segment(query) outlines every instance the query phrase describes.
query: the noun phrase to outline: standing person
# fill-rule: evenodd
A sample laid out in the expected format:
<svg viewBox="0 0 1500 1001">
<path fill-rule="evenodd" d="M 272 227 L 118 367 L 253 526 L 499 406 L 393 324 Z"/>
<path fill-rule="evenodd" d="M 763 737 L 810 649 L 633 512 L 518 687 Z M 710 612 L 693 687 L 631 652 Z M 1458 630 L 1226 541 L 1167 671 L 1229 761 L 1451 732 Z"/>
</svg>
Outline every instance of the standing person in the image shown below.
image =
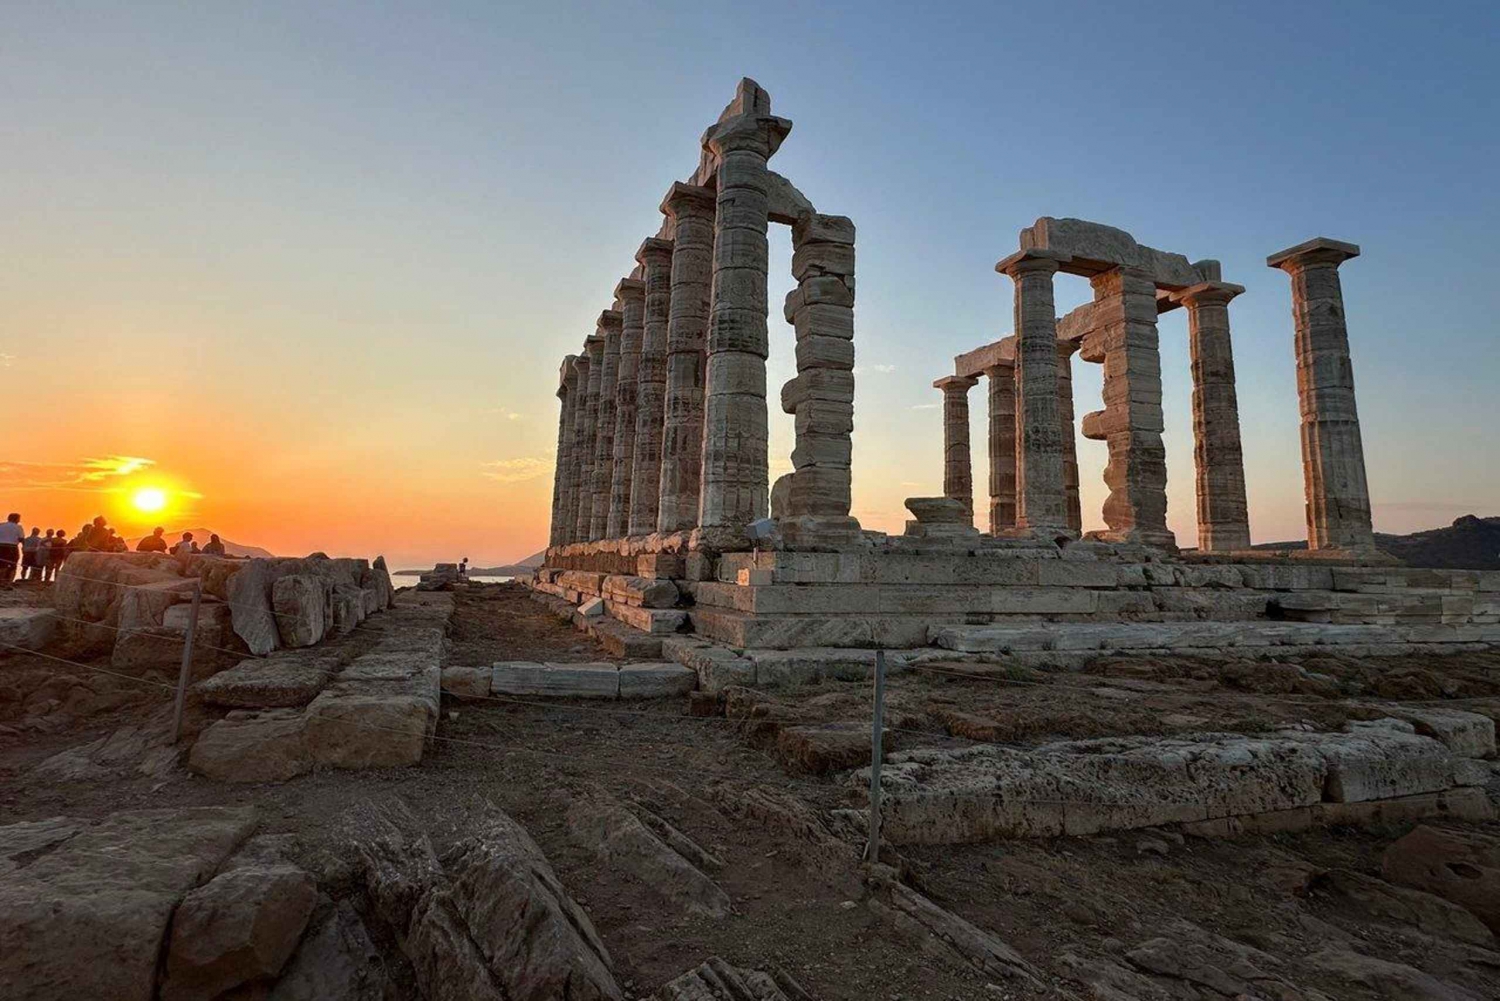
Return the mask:
<svg viewBox="0 0 1500 1001">
<path fill-rule="evenodd" d="M 107 528 L 107 520 L 102 516 L 96 516 L 90 526 L 86 526 L 84 532 L 84 548 L 90 551 L 107 551 L 108 545 L 108 537 L 113 531 Z"/>
<path fill-rule="evenodd" d="M 222 557 L 226 555 L 226 548 L 218 535 L 211 533 L 209 542 L 201 549 L 202 554 Z"/>
<path fill-rule="evenodd" d="M 151 535 L 141 539 L 136 546 L 137 552 L 148 552 L 165 553 L 169 550 L 164 538 L 164 527 L 156 527 Z"/>
<path fill-rule="evenodd" d="M 198 548 L 196 544 L 193 540 L 193 536 L 191 532 L 184 532 L 181 541 L 173 548 L 172 552 L 176 555 L 189 555 L 197 552 Z"/>
<path fill-rule="evenodd" d="M 37 579 L 39 575 L 37 569 L 42 539 L 41 530 L 35 526 L 22 542 L 22 558 L 20 579 L 29 581 Z"/>
<path fill-rule="evenodd" d="M 52 546 L 49 552 L 45 579 L 49 581 L 55 581 L 57 573 L 70 552 L 71 547 L 64 530 L 58 528 L 55 533 Z"/>
<path fill-rule="evenodd" d="M 10 587 L 21 557 L 21 544 L 25 536 L 20 513 L 10 513 L 5 523 L 0 524 L 0 585 Z"/>
</svg>

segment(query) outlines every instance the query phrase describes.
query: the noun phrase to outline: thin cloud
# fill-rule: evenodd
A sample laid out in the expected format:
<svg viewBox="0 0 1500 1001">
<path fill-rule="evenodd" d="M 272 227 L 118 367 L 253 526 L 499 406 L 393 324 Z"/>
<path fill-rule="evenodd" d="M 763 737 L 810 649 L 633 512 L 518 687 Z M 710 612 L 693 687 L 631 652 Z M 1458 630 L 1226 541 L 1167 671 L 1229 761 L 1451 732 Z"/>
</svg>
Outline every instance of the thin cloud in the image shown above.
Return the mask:
<svg viewBox="0 0 1500 1001">
<path fill-rule="evenodd" d="M 504 483 L 515 483 L 529 481 L 545 475 L 552 467 L 552 463 L 544 459 L 533 457 L 522 457 L 513 459 L 490 461 L 481 464 L 481 474 L 488 479 Z"/>
<path fill-rule="evenodd" d="M 923 404 L 910 405 L 909 409 L 914 410 L 927 410 L 940 408 L 941 404 L 937 403 L 923 403 Z"/>
<path fill-rule="evenodd" d="M 897 366 L 893 364 L 878 364 L 873 367 L 875 371 L 884 374 L 889 374 L 893 373 L 897 370 Z"/>
<path fill-rule="evenodd" d="M 131 456 L 109 456 L 101 458 L 89 457 L 65 463 L 0 462 L 0 483 L 10 489 L 60 489 L 106 491 L 116 489 L 112 482 L 135 474 L 155 465 L 155 460 Z"/>
<path fill-rule="evenodd" d="M 0 352 L 0 368 L 11 368 L 17 359 L 16 355 Z"/>
</svg>

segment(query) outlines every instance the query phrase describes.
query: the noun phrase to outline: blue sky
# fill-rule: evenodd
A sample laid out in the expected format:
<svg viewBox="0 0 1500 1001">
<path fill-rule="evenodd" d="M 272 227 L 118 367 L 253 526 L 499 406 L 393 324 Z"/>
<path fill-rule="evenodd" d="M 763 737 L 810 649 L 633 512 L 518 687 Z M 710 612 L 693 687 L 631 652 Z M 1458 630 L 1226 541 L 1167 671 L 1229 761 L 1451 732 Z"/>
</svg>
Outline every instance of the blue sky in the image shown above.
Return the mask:
<svg viewBox="0 0 1500 1001">
<path fill-rule="evenodd" d="M 931 381 L 951 370 L 951 356 L 1009 332 L 1011 283 L 991 270 L 1038 215 L 1071 215 L 1117 225 L 1153 247 L 1222 260 L 1225 279 L 1248 287 L 1231 309 L 1255 539 L 1299 538 L 1303 526 L 1288 278 L 1263 266 L 1266 254 L 1319 234 L 1362 245 L 1343 276 L 1377 529 L 1404 531 L 1500 510 L 1493 425 L 1500 273 L 1496 42 L 1500 8 L 1493 4 L 716 4 L 8 4 L 0 47 L 0 219 L 0 348 L 12 377 L 36 371 L 40 355 L 63 360 L 68 374 L 23 378 L 5 417 L 88 388 L 87 401 L 7 451 L 151 457 L 202 488 L 204 513 L 255 532 L 302 517 L 355 552 L 386 548 L 416 560 L 468 539 L 494 559 L 523 556 L 544 541 L 559 356 L 576 350 L 643 237 L 656 232 L 660 196 L 694 167 L 697 139 L 746 75 L 757 78 L 795 128 L 773 163 L 826 212 L 850 215 L 858 225 L 856 512 L 869 526 L 900 530 L 902 497 L 941 493 L 940 414 Z M 1194 540 L 1187 329 L 1179 311 L 1162 319 L 1171 523 L 1185 544 Z M 778 317 L 790 252 L 781 233 L 772 257 L 772 474 L 788 467 L 790 420 L 774 410 L 775 387 L 792 373 L 792 333 Z M 1086 523 L 1098 525 L 1104 446 L 1080 440 Z M 291 489 L 326 498 L 361 490 L 376 513 L 346 519 L 284 497 Z M 236 459 L 203 466 L 203 414 L 213 414 Z M 1098 367 L 1075 363 L 1079 415 L 1097 406 Z M 973 394 L 976 484 L 984 493 L 983 386 Z M 1059 311 L 1088 297 L 1082 279 L 1058 279 Z M 276 489 L 230 488 L 231 473 Z M 403 536 L 416 523 L 435 525 L 422 541 Z"/>
</svg>

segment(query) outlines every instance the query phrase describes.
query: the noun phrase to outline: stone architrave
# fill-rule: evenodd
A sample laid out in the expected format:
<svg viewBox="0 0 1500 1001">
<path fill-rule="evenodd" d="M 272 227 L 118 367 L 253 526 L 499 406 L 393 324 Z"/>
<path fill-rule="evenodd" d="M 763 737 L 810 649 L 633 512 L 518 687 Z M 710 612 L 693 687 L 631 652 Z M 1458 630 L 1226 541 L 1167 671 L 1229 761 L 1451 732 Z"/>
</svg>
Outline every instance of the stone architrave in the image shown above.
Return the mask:
<svg viewBox="0 0 1500 1001">
<path fill-rule="evenodd" d="M 1175 549 L 1175 536 L 1167 527 L 1166 471 L 1157 315 L 1156 288 L 1152 278 L 1129 267 L 1116 267 L 1093 276 L 1095 331 L 1088 336 L 1104 365 L 1103 390 L 1104 410 L 1085 417 L 1084 436 L 1107 442 L 1108 458 L 1104 479 L 1110 491 L 1102 510 L 1108 530 L 1099 536 L 1110 541 L 1136 542 Z"/>
<path fill-rule="evenodd" d="M 572 511 L 567 509 L 568 482 L 572 465 L 571 456 L 574 415 L 578 403 L 576 362 L 577 356 L 567 354 L 562 365 L 557 393 L 560 403 L 557 444 L 555 453 L 554 486 L 549 544 L 555 546 L 566 544 L 572 526 Z"/>
<path fill-rule="evenodd" d="M 745 526 L 766 514 L 768 501 L 768 418 L 766 403 L 768 225 L 769 211 L 767 162 L 791 128 L 791 122 L 763 113 L 759 102 L 749 110 L 723 118 L 704 135 L 704 145 L 716 162 L 716 209 L 712 292 L 705 381 L 705 416 L 699 516 L 699 539 L 711 548 L 741 548 L 747 545 Z"/>
<path fill-rule="evenodd" d="M 787 487 L 787 511 L 781 525 L 784 539 L 793 547 L 821 548 L 849 542 L 858 536 L 859 524 L 850 515 L 854 377 L 854 225 L 847 217 L 808 213 L 793 222 L 793 274 L 799 286 L 788 295 L 783 314 L 795 329 L 798 375 L 782 388 L 782 408 L 795 417 L 794 471 Z"/>
<path fill-rule="evenodd" d="M 599 316 L 598 327 L 604 343 L 600 372 L 593 469 L 591 474 L 590 525 L 587 541 L 596 541 L 606 537 L 610 508 L 610 499 L 613 482 L 615 413 L 618 370 L 619 366 L 622 317 L 618 310 L 606 310 Z"/>
<path fill-rule="evenodd" d="M 1044 251 L 1022 251 L 997 263 L 996 270 L 1010 277 L 1015 285 L 1014 316 L 1016 343 L 1015 368 L 1017 423 L 1017 527 L 1052 533 L 1068 531 L 1064 477 L 1064 465 L 1057 392 L 1056 321 L 1052 279 L 1060 264 L 1056 256 Z"/>
<path fill-rule="evenodd" d="M 1250 548 L 1245 480 L 1233 356 L 1228 311 L 1228 302 L 1245 290 L 1242 286 L 1219 282 L 1205 282 L 1173 294 L 1172 299 L 1187 306 L 1193 391 L 1192 402 L 1198 534 L 1198 549 L 1207 552 L 1227 552 Z"/>
<path fill-rule="evenodd" d="M 1361 253 L 1356 245 L 1318 237 L 1268 257 L 1267 265 L 1285 271 L 1291 276 L 1309 548 L 1316 549 L 1368 549 L 1374 546 L 1370 502 L 1340 279 L 1338 266 Z"/>
<path fill-rule="evenodd" d="M 651 535 L 658 530 L 660 485 L 666 382 L 668 328 L 669 324 L 672 241 L 650 237 L 638 249 L 637 259 L 643 270 L 645 291 L 643 332 L 637 382 L 637 410 L 629 515 L 625 535 Z"/>
<path fill-rule="evenodd" d="M 1067 526 L 1077 532 L 1081 532 L 1082 526 L 1079 472 L 1078 466 L 1071 358 L 1078 348 L 1077 342 L 1057 340 L 1057 372 L 1059 425 L 1062 447 Z"/>
<path fill-rule="evenodd" d="M 659 496 L 658 530 L 665 533 L 686 530 L 697 526 L 704 412 L 705 340 L 709 322 L 714 239 L 715 195 L 711 189 L 678 183 L 673 185 L 660 206 L 673 228 L 667 341 L 667 373 Z"/>
<path fill-rule="evenodd" d="M 619 362 L 616 381 L 615 430 L 613 441 L 613 465 L 609 505 L 604 538 L 617 538 L 627 535 L 634 467 L 639 368 L 645 320 L 645 283 L 635 279 L 623 279 L 616 285 L 615 294 L 622 316 Z"/>
<path fill-rule="evenodd" d="M 988 407 L 989 419 L 988 442 L 989 474 L 989 531 L 996 536 L 1016 525 L 1016 419 L 1014 366 L 1009 364 L 994 366 L 985 370 L 988 386 Z"/>
<path fill-rule="evenodd" d="M 593 467 L 598 423 L 597 419 L 604 344 L 604 339 L 596 334 L 588 337 L 584 343 L 585 353 L 579 360 L 580 385 L 584 388 L 583 403 L 576 411 L 574 429 L 576 474 L 577 480 L 573 500 L 575 518 L 571 541 L 576 542 L 589 540 L 592 519 Z"/>
<path fill-rule="evenodd" d="M 944 496 L 962 503 L 967 514 L 967 524 L 973 525 L 973 486 L 968 397 L 969 391 L 978 380 L 956 376 L 950 376 L 934 381 L 933 386 L 942 392 L 944 464 L 943 488 Z"/>
</svg>

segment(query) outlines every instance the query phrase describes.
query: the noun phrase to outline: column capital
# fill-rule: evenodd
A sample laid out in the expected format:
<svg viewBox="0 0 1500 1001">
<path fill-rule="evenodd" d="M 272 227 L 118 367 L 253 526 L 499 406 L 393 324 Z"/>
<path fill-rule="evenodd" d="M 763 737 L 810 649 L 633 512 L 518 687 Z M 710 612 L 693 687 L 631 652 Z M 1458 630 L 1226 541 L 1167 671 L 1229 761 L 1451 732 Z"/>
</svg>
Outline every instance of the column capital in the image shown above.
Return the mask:
<svg viewBox="0 0 1500 1001">
<path fill-rule="evenodd" d="M 624 278 L 619 281 L 614 290 L 614 297 L 620 301 L 627 301 L 638 298 L 643 298 L 645 294 L 645 282 L 638 279 Z"/>
<path fill-rule="evenodd" d="M 674 241 L 655 237 L 651 237 L 643 241 L 636 253 L 635 258 L 638 263 L 648 267 L 654 264 L 661 265 L 669 265 L 674 248 Z"/>
<path fill-rule="evenodd" d="M 608 336 L 619 332 L 622 326 L 623 320 L 622 314 L 617 310 L 602 310 L 597 321 L 598 338 L 602 344 Z"/>
<path fill-rule="evenodd" d="M 790 120 L 774 116 L 747 114 L 731 117 L 714 124 L 703 135 L 703 146 L 716 156 L 722 156 L 726 153 L 745 150 L 755 152 L 768 158 L 775 153 L 793 126 Z"/>
<path fill-rule="evenodd" d="M 966 394 L 973 386 L 977 385 L 977 378 L 953 375 L 934 380 L 933 387 L 942 390 L 945 394 L 950 392 Z"/>
<path fill-rule="evenodd" d="M 660 204 L 660 212 L 673 218 L 688 217 L 713 218 L 716 211 L 716 193 L 711 189 L 706 187 L 676 182 L 671 187 Z"/>
<path fill-rule="evenodd" d="M 580 357 L 577 364 L 581 366 L 588 364 L 597 359 L 602 353 L 604 345 L 604 337 L 596 333 L 586 337 L 583 345 L 585 354 Z"/>
<path fill-rule="evenodd" d="M 1075 340 L 1066 340 L 1059 338 L 1056 342 L 1057 355 L 1060 361 L 1067 361 L 1070 357 L 1080 349 L 1080 342 Z"/>
<path fill-rule="evenodd" d="M 1244 286 L 1228 283 L 1213 281 L 1202 283 L 1168 293 L 1167 297 L 1171 302 L 1182 305 L 1194 306 L 1199 304 L 1224 305 L 1245 291 Z"/>
<path fill-rule="evenodd" d="M 1061 264 L 1071 260 L 1071 255 L 1055 251 L 1040 249 L 1020 250 L 995 264 L 995 270 L 1015 280 L 1023 273 L 1044 273 L 1050 275 L 1056 272 Z"/>
<path fill-rule="evenodd" d="M 1266 262 L 1268 266 L 1292 273 L 1310 265 L 1331 265 L 1336 267 L 1347 260 L 1360 255 L 1360 249 L 1357 245 L 1322 237 L 1318 237 L 1268 256 Z"/>
<path fill-rule="evenodd" d="M 569 354 L 565 356 L 560 366 L 559 375 L 559 386 L 557 394 L 560 398 L 564 395 L 568 380 L 573 379 L 576 385 L 577 376 L 576 365 L 579 356 Z"/>
</svg>

